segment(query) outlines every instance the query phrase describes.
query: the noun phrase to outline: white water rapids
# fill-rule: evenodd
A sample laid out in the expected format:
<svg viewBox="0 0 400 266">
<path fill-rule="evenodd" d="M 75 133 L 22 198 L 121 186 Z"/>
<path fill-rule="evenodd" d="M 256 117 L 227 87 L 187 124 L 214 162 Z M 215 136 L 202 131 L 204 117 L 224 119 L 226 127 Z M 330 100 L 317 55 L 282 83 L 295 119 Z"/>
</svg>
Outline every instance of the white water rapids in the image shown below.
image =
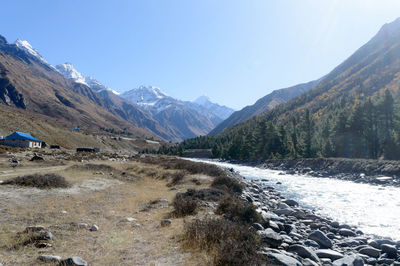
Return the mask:
<svg viewBox="0 0 400 266">
<path fill-rule="evenodd" d="M 215 164 L 224 167 L 232 168 L 247 179 L 254 180 L 269 179 L 262 184 L 272 186 L 284 196 L 287 198 L 296 200 L 303 207 L 315 210 L 319 215 L 330 218 L 338 222 L 356 226 L 365 233 L 383 237 L 388 237 L 396 240 L 400 240 L 400 187 L 386 187 L 375 185 L 363 184 L 329 178 L 318 178 L 305 175 L 279 175 L 280 171 L 264 169 L 221 162 L 193 159 L 199 161 Z M 281 182 L 281 185 L 277 185 L 276 182 Z"/>
</svg>

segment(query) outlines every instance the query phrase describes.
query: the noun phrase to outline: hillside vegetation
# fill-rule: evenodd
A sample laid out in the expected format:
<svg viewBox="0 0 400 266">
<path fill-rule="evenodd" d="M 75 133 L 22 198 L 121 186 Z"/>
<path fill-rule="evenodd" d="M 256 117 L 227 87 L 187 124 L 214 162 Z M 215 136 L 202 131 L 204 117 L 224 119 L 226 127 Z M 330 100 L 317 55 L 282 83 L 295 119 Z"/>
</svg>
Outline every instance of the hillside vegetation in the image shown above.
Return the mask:
<svg viewBox="0 0 400 266">
<path fill-rule="evenodd" d="M 212 149 L 213 156 L 217 157 L 242 160 L 261 160 L 273 158 L 319 157 L 334 157 L 399 159 L 400 141 L 398 134 L 400 129 L 398 104 L 400 100 L 399 93 L 400 61 L 400 19 L 391 23 L 384 25 L 375 37 L 357 51 L 348 59 L 323 78 L 315 88 L 285 104 L 280 105 L 271 111 L 230 128 L 218 135 L 191 139 L 183 142 L 178 146 L 170 148 L 162 148 L 159 152 L 181 154 L 188 149 Z"/>
</svg>

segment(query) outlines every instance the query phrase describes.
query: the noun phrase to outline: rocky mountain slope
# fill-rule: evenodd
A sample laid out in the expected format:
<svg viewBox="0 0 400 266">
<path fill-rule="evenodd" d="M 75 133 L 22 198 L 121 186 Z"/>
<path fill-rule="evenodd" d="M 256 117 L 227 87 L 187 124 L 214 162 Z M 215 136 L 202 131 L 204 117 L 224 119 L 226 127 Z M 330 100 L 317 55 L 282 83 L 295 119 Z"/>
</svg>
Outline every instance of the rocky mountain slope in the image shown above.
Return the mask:
<svg viewBox="0 0 400 266">
<path fill-rule="evenodd" d="M 55 126 L 70 129 L 77 126 L 90 133 L 101 133 L 103 129 L 111 129 L 117 132 L 128 132 L 134 136 L 158 138 L 157 135 L 168 135 L 154 120 L 132 104 L 122 101 L 119 106 L 114 103 L 111 109 L 110 103 L 105 102 L 101 96 L 86 85 L 63 77 L 55 68 L 50 65 L 25 41 L 18 41 L 14 44 L 9 44 L 4 37 L 0 37 L 0 104 L 6 107 L 20 109 L 29 114 Z M 146 124 L 153 125 L 155 134 L 146 128 Z M 129 119 L 122 117 L 129 115 Z"/>
<path fill-rule="evenodd" d="M 269 94 L 258 100 L 252 105 L 244 107 L 242 110 L 237 111 L 232 114 L 225 120 L 212 130 L 209 134 L 212 135 L 220 133 L 226 129 L 230 127 L 245 121 L 252 117 L 265 113 L 271 110 L 277 106 L 305 93 L 313 88 L 318 84 L 320 80 L 317 80 L 306 83 L 297 85 L 287 88 L 276 90 Z"/>
</svg>

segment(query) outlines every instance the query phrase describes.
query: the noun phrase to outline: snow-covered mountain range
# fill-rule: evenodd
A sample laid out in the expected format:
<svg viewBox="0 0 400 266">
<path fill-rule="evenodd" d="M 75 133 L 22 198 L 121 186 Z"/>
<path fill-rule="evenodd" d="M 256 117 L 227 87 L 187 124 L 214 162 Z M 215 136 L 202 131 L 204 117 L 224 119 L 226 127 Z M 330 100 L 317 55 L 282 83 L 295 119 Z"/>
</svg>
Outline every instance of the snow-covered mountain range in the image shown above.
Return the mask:
<svg viewBox="0 0 400 266">
<path fill-rule="evenodd" d="M 110 110 L 113 110 L 113 105 L 117 105 L 119 109 L 123 109 L 130 104 L 134 104 L 138 108 L 161 125 L 166 130 L 157 130 L 157 134 L 162 131 L 169 132 L 168 134 L 163 134 L 162 137 L 168 136 L 167 139 L 176 141 L 200 135 L 206 135 L 214 128 L 231 114 L 234 110 L 227 107 L 212 103 L 208 97 L 202 96 L 194 101 L 182 101 L 169 96 L 159 88 L 152 86 L 140 86 L 140 87 L 121 94 L 116 90 L 111 89 L 92 77 L 84 75 L 75 68 L 72 63 L 66 63 L 53 66 L 46 61 L 40 54 L 40 53 L 31 46 L 28 41 L 18 39 L 14 44 L 17 50 L 21 51 L 25 54 L 50 70 L 56 72 L 66 78 L 70 79 L 79 84 L 82 84 L 88 87 L 98 95 L 107 105 Z M 129 120 L 124 113 L 123 117 Z M 145 123 L 138 126 L 145 126 Z M 121 113 L 122 111 L 113 111 Z M 130 111 L 133 107 L 128 108 Z"/>
</svg>

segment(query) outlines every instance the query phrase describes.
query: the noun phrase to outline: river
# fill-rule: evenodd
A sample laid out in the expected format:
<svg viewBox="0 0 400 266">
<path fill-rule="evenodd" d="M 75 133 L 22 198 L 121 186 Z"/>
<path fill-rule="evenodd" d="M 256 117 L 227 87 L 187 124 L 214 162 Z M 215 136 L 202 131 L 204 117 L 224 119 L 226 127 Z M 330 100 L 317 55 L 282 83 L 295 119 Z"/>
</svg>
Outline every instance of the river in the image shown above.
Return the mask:
<svg viewBox="0 0 400 266">
<path fill-rule="evenodd" d="M 342 223 L 356 226 L 365 233 L 378 236 L 391 238 L 395 240 L 400 240 L 400 187 L 385 187 L 376 185 L 362 184 L 330 178 L 318 178 L 305 175 L 295 175 L 281 174 L 281 171 L 272 170 L 221 162 L 192 159 L 195 160 L 215 164 L 224 167 L 232 168 L 247 179 L 256 180 L 266 179 L 269 180 L 261 183 L 266 186 L 272 186 L 287 198 L 294 199 L 302 206 L 314 210 L 322 216 L 327 217 Z M 276 182 L 281 182 L 280 186 Z"/>
</svg>

